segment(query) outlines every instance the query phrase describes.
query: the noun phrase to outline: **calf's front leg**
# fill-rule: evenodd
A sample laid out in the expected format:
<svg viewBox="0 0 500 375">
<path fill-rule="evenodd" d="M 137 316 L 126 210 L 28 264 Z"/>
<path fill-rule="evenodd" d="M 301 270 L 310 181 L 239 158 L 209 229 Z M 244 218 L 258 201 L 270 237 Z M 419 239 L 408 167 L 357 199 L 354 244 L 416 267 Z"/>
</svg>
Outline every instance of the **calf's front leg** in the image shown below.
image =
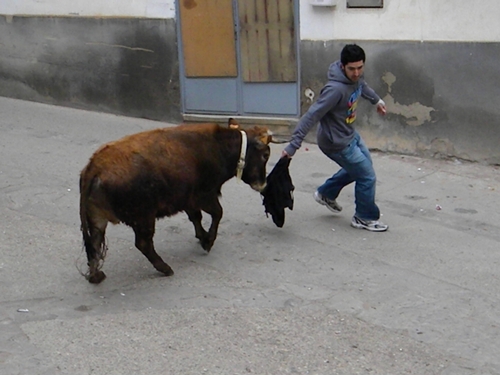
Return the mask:
<svg viewBox="0 0 500 375">
<path fill-rule="evenodd" d="M 206 231 L 203 227 L 201 223 L 202 218 L 202 214 L 200 210 L 186 210 L 189 220 L 193 223 L 195 230 L 195 237 L 199 240 L 201 245 L 203 249 L 207 250 L 207 248 L 206 247 L 209 241 L 208 233 Z"/>
<path fill-rule="evenodd" d="M 154 248 L 153 239 L 155 228 L 155 220 L 153 216 L 153 219 L 146 223 L 136 224 L 133 228 L 135 235 L 135 246 L 142 252 L 155 268 L 157 270 L 167 276 L 173 275 L 174 273 L 171 267 L 166 263 L 162 259 L 156 252 Z"/>
<path fill-rule="evenodd" d="M 212 221 L 208 233 L 207 237 L 206 246 L 202 245 L 204 249 L 208 252 L 210 251 L 216 239 L 219 225 L 223 214 L 223 210 L 217 197 L 216 197 L 210 201 L 205 201 L 205 203 L 202 207 L 202 210 L 206 212 L 211 215 Z"/>
</svg>

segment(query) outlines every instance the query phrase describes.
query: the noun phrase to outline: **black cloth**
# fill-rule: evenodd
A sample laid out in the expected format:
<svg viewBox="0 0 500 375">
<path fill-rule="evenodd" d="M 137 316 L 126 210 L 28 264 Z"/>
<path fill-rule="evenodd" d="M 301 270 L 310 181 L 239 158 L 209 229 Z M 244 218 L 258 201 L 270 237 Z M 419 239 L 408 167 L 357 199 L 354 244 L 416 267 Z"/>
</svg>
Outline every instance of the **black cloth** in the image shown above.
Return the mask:
<svg viewBox="0 0 500 375">
<path fill-rule="evenodd" d="M 285 208 L 293 209 L 294 198 L 293 195 L 294 186 L 289 171 L 289 165 L 292 159 L 287 157 L 282 157 L 274 167 L 273 169 L 266 178 L 267 184 L 265 189 L 261 194 L 263 197 L 263 203 L 266 215 L 271 214 L 273 222 L 279 227 L 283 227 L 285 220 Z"/>
</svg>

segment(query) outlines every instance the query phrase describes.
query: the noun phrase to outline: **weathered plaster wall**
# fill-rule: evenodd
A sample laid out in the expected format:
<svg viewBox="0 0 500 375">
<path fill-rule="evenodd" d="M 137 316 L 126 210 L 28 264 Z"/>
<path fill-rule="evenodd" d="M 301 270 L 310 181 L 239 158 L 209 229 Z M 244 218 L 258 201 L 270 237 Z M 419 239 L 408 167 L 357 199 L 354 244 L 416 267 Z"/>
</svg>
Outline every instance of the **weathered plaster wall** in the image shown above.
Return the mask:
<svg viewBox="0 0 500 375">
<path fill-rule="evenodd" d="M 437 157 L 453 157 L 493 164 L 500 164 L 500 99 L 498 95 L 500 76 L 496 74 L 498 58 L 500 54 L 500 43 L 389 42 L 359 41 L 367 54 L 365 76 L 367 81 L 387 103 L 388 115 L 382 119 L 366 101 L 359 108 L 357 127 L 363 134 L 370 147 L 386 151 Z M 305 95 L 312 93 L 316 96 L 325 82 L 328 65 L 339 57 L 340 51 L 347 41 L 301 41 L 302 78 L 302 110 L 306 111 L 312 101 Z"/>
<path fill-rule="evenodd" d="M 339 58 L 340 51 L 344 44 L 356 42 L 367 51 L 366 79 L 381 95 L 388 105 L 389 114 L 381 119 L 367 103 L 361 104 L 357 124 L 370 148 L 423 156 L 452 157 L 500 165 L 500 98 L 498 94 L 499 81 L 497 62 L 500 58 L 500 23 L 496 20 L 500 10 L 500 2 L 493 0 L 474 2 L 463 0 L 384 0 L 384 8 L 368 9 L 348 9 L 343 0 L 338 0 L 336 7 L 316 7 L 305 1 L 300 1 L 301 69 L 301 105 L 304 113 L 312 103 L 307 94 L 317 95 L 325 81 L 328 65 Z"/>
<path fill-rule="evenodd" d="M 371 148 L 418 155 L 454 157 L 500 164 L 500 100 L 498 95 L 499 79 L 497 62 L 500 58 L 500 24 L 496 19 L 500 9 L 498 0 L 482 0 L 481 4 L 464 0 L 385 0 L 383 9 L 347 9 L 344 0 L 338 0 L 336 7 L 314 7 L 307 1 L 300 1 L 300 56 L 302 113 L 312 104 L 307 92 L 317 96 L 325 81 L 328 65 L 337 58 L 344 43 L 356 42 L 364 47 L 368 56 L 366 72 L 367 80 L 383 97 L 389 108 L 388 117 L 381 119 L 367 104 L 361 105 L 357 125 Z M 178 60 L 175 18 L 175 0 L 73 0 L 2 0 L 0 4 L 0 95 L 17 98 L 173 122 L 181 121 Z"/>
<path fill-rule="evenodd" d="M 180 121 L 178 62 L 175 23 L 174 19 L 61 17 L 0 16 L 0 95 L 17 98 L 166 121 Z"/>
</svg>

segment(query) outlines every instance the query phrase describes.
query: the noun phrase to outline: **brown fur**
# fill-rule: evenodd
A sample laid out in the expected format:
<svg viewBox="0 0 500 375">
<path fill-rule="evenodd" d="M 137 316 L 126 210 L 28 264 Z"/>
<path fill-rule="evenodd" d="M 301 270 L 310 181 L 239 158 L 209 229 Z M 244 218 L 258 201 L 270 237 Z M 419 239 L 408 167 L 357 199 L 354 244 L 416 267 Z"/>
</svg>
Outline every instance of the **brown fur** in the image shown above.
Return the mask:
<svg viewBox="0 0 500 375">
<path fill-rule="evenodd" d="M 153 241 L 156 219 L 185 211 L 195 227 L 195 234 L 206 251 L 210 251 L 216 238 L 218 225 L 222 216 L 222 209 L 218 199 L 222 184 L 234 176 L 240 152 L 242 134 L 237 130 L 224 128 L 214 124 L 198 124 L 159 129 L 134 134 L 101 146 L 94 154 L 80 175 L 80 212 L 81 226 L 89 267 L 87 278 L 92 283 L 100 283 L 105 277 L 101 269 L 106 253 L 105 233 L 108 222 L 115 224 L 124 223 L 135 231 L 135 246 L 146 256 L 157 270 L 168 276 L 174 273 L 155 251 Z M 243 181 L 260 191 L 264 188 L 266 175 L 265 167 L 270 151 L 268 146 L 258 139 L 265 129 L 257 128 L 247 131 L 248 140 L 246 162 L 242 177 Z M 208 232 L 201 226 L 202 210 L 211 215 L 212 222 Z"/>
</svg>

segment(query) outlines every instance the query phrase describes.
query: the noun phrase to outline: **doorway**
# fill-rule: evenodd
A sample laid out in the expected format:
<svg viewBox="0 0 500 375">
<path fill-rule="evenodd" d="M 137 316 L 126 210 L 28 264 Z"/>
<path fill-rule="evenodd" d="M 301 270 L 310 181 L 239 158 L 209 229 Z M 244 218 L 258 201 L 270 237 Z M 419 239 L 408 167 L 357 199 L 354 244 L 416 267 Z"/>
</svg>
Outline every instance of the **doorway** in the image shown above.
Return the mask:
<svg viewBox="0 0 500 375">
<path fill-rule="evenodd" d="M 189 114 L 226 114 L 236 116 L 266 116 L 295 117 L 299 115 L 299 98 L 297 24 L 296 16 L 298 4 L 298 0 L 178 0 L 177 4 L 180 65 L 181 92 L 183 112 Z"/>
</svg>

